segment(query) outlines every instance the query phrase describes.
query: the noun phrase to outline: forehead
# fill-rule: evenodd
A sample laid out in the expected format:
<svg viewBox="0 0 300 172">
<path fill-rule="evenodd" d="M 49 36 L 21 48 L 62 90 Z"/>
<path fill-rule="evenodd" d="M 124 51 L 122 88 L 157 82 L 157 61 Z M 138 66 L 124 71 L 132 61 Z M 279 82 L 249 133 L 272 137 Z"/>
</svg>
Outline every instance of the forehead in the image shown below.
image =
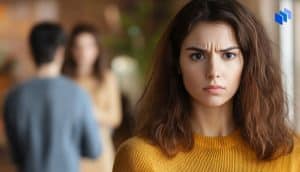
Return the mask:
<svg viewBox="0 0 300 172">
<path fill-rule="evenodd" d="M 185 45 L 195 45 L 200 46 L 204 48 L 213 45 L 219 47 L 225 47 L 225 48 L 229 46 L 237 46 L 238 44 L 236 40 L 235 33 L 232 27 L 226 23 L 224 22 L 200 22 L 194 26 L 189 34 L 188 34 L 183 43 Z"/>
<path fill-rule="evenodd" d="M 79 34 L 78 34 L 76 38 L 75 39 L 76 41 L 80 40 L 81 41 L 94 41 L 95 38 L 94 37 L 91 33 L 84 32 Z"/>
</svg>

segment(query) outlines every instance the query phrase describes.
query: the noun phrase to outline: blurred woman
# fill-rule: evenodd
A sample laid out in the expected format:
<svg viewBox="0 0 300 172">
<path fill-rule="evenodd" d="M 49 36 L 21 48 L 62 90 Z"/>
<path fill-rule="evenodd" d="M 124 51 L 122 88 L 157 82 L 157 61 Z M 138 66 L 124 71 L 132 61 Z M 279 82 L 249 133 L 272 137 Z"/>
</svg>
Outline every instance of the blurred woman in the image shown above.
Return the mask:
<svg viewBox="0 0 300 172">
<path fill-rule="evenodd" d="M 100 45 L 98 34 L 94 27 L 84 24 L 79 24 L 73 28 L 70 37 L 69 44 L 66 51 L 66 59 L 63 68 L 63 74 L 64 74 L 70 77 L 86 90 L 92 98 L 96 117 L 99 123 L 102 143 L 103 147 L 103 154 L 97 162 L 90 162 L 84 161 L 82 165 L 82 169 L 89 172 L 96 171 L 107 172 L 111 172 L 114 158 L 114 152 L 112 140 L 112 131 L 119 125 L 121 118 L 121 112 L 120 97 L 116 79 L 112 72 L 105 66 L 105 60 L 103 56 L 101 56 L 102 52 Z"/>
</svg>

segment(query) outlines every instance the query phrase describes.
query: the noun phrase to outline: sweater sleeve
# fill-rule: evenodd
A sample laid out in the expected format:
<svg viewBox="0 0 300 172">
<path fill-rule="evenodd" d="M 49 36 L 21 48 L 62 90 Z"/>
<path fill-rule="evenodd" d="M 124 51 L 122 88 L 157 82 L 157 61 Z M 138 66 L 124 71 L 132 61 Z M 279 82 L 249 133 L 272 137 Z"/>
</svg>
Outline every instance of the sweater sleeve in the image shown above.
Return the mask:
<svg viewBox="0 0 300 172">
<path fill-rule="evenodd" d="M 140 171 L 146 172 L 150 172 L 154 170 L 151 167 L 151 165 L 147 159 L 144 151 L 140 149 L 142 147 L 136 142 L 135 138 L 134 138 L 127 141 L 119 147 L 114 163 L 113 172 L 142 172 Z"/>
</svg>

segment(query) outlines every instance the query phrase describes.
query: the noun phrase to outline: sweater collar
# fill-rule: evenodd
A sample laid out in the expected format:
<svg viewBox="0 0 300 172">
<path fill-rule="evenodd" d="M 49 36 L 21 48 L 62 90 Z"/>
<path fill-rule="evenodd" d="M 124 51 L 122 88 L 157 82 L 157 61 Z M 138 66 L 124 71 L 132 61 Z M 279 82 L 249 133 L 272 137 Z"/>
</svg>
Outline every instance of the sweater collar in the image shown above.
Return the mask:
<svg viewBox="0 0 300 172">
<path fill-rule="evenodd" d="M 240 130 L 238 129 L 237 129 L 233 131 L 233 132 L 226 136 L 205 136 L 194 133 L 195 143 L 195 145 L 208 148 L 221 148 L 219 149 L 231 147 L 244 144 L 240 134 Z"/>
</svg>

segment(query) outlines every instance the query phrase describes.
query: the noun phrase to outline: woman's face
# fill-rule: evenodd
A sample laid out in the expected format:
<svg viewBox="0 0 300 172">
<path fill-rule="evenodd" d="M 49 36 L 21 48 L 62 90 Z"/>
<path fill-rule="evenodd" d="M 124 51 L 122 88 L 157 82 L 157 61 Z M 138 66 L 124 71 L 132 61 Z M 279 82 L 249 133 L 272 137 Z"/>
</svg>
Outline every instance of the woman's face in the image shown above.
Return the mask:
<svg viewBox="0 0 300 172">
<path fill-rule="evenodd" d="M 192 102 L 208 107 L 215 107 L 220 106 L 231 100 L 238 89 L 244 62 L 243 57 L 235 37 L 234 31 L 228 24 L 221 22 L 202 22 L 197 24 L 187 36 L 183 42 L 180 54 L 180 71 L 183 79 L 184 85 L 192 100 Z"/>
<path fill-rule="evenodd" d="M 88 67 L 88 68 L 92 67 L 97 57 L 99 52 L 96 40 L 94 36 L 92 34 L 88 33 L 81 33 L 76 37 L 74 41 L 74 45 L 72 49 L 73 55 L 77 64 L 82 67 Z"/>
</svg>

